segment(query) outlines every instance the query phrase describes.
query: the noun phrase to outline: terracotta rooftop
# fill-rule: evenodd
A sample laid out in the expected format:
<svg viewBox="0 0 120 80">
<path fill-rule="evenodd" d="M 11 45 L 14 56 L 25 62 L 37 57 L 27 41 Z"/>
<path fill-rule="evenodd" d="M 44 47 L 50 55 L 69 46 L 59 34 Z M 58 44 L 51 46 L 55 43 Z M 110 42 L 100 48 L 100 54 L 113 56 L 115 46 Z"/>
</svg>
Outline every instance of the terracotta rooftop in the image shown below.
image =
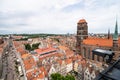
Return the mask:
<svg viewBox="0 0 120 80">
<path fill-rule="evenodd" d="M 22 55 L 23 55 L 28 52 L 24 49 L 20 47 L 16 49 L 18 50 L 17 51 Z"/>
<path fill-rule="evenodd" d="M 61 65 L 63 61 L 61 60 L 56 61 Z"/>
<path fill-rule="evenodd" d="M 86 20 L 84 19 L 82 19 L 77 22 L 79 23 L 86 23 Z"/>
<path fill-rule="evenodd" d="M 40 49 L 36 49 L 35 52 L 39 53 L 37 54 L 42 54 L 43 53 L 53 51 L 58 50 L 54 48 L 49 47 L 51 48 Z"/>
<path fill-rule="evenodd" d="M 112 47 L 113 45 L 113 40 L 112 39 L 102 38 L 88 38 L 84 40 L 83 39 L 83 44 L 90 45 L 95 45 L 99 46 Z"/>
<path fill-rule="evenodd" d="M 40 70 L 45 73 L 44 74 L 46 77 L 48 75 L 47 72 L 43 66 L 39 68 L 41 69 Z"/>
<path fill-rule="evenodd" d="M 72 59 L 67 59 L 65 60 L 66 64 L 71 64 L 72 63 Z"/>
<path fill-rule="evenodd" d="M 27 54 L 23 54 L 22 57 L 24 59 L 30 56 L 30 54 L 26 53 Z"/>
<path fill-rule="evenodd" d="M 33 57 L 29 55 L 25 54 L 24 57 L 22 55 L 24 66 L 26 71 L 35 67 L 36 65 L 36 63 Z"/>
<path fill-rule="evenodd" d="M 58 48 L 64 50 L 68 50 L 68 47 L 62 46 L 58 46 Z"/>
<path fill-rule="evenodd" d="M 32 72 L 27 73 L 27 79 L 30 80 L 43 80 L 45 77 L 45 73 L 46 71 L 42 68 L 43 69 L 39 68 L 41 69 L 38 68 L 31 71 Z"/>
<path fill-rule="evenodd" d="M 66 57 L 68 58 L 74 56 L 74 52 L 71 50 L 67 50 L 66 53 Z"/>
<path fill-rule="evenodd" d="M 42 79 L 46 78 L 45 77 L 44 73 L 41 73 L 38 78 L 37 80 Z"/>
</svg>

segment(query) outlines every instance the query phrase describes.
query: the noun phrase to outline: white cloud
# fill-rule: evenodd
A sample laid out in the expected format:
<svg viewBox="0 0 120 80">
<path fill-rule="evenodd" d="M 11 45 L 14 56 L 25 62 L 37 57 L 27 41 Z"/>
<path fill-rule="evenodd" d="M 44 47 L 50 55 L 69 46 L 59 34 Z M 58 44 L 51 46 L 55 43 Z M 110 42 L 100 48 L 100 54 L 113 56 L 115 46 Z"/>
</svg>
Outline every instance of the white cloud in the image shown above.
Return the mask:
<svg viewBox="0 0 120 80">
<path fill-rule="evenodd" d="M 105 4 L 104 1 L 99 2 L 96 0 L 50 0 L 52 1 L 48 0 L 2 0 L 0 4 L 0 12 L 6 15 L 2 15 L 2 19 L 0 19 L 0 23 L 4 22 L 2 23 L 8 24 L 7 26 L 11 25 L 10 26 L 9 28 L 7 27 L 6 27 L 3 29 L 1 29 L 5 26 L 1 26 L 1 24 L 0 25 L 0 29 L 4 30 L 6 30 L 9 32 L 23 33 L 27 32 L 38 33 L 42 32 L 43 33 L 68 33 L 68 32 L 72 33 L 76 33 L 76 24 L 79 19 L 84 18 L 87 20 L 89 27 L 89 32 L 106 32 L 108 28 L 112 29 L 113 32 L 114 28 L 114 27 L 116 15 L 117 13 L 119 16 L 120 10 L 119 12 L 119 7 L 120 7 L 118 2 L 113 4 L 110 3 L 109 6 L 105 5 L 104 5 L 102 6 L 97 3 L 103 3 Z M 72 5 L 76 6 L 77 3 L 77 6 L 79 2 L 79 5 L 82 5 L 82 7 L 80 6 L 74 7 L 76 8 L 71 8 L 71 11 L 67 12 L 67 8 L 65 13 L 63 10 L 63 9 L 69 6 L 73 6 Z M 111 0 L 109 1 L 113 2 Z M 11 29 L 14 28 L 14 30 Z"/>
</svg>

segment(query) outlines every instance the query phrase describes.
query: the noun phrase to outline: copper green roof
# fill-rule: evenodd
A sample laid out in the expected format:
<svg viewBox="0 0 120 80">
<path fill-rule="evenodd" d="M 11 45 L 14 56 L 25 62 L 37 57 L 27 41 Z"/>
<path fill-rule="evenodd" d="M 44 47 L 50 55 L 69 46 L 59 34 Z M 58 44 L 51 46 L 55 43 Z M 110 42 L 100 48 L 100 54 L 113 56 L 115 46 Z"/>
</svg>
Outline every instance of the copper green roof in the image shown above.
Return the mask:
<svg viewBox="0 0 120 80">
<path fill-rule="evenodd" d="M 118 40 L 118 26 L 117 21 L 116 19 L 115 31 L 113 36 L 113 40 Z"/>
</svg>

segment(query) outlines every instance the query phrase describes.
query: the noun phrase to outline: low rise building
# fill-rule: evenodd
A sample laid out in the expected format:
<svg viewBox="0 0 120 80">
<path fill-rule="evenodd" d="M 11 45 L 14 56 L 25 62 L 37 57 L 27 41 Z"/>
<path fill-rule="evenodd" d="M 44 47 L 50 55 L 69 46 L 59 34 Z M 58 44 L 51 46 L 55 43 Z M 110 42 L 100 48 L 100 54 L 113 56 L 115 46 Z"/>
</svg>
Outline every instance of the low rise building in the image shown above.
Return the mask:
<svg viewBox="0 0 120 80">
<path fill-rule="evenodd" d="M 65 60 L 66 66 L 66 73 L 68 73 L 73 70 L 73 64 L 72 59 L 67 59 Z"/>
</svg>

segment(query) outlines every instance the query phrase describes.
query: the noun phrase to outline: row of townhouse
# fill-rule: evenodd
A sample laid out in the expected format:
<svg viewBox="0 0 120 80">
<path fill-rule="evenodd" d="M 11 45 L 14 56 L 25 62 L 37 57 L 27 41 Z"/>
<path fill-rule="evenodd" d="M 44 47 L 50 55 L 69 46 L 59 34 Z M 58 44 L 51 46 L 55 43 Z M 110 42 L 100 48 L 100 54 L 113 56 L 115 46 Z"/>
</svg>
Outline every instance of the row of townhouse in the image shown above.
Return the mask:
<svg viewBox="0 0 120 80">
<path fill-rule="evenodd" d="M 77 80 L 94 80 L 94 79 L 96 76 L 97 75 L 102 71 L 105 69 L 102 67 L 102 63 L 90 61 L 88 61 L 82 58 L 81 56 L 77 55 L 72 58 L 64 60 L 61 60 L 57 61 L 54 65 L 53 63 L 50 69 L 48 75 L 49 73 L 49 78 L 51 74 L 55 73 L 59 73 L 63 75 L 65 75 L 71 71 L 73 71 L 73 70 L 77 72 L 78 74 L 76 77 Z"/>
<path fill-rule="evenodd" d="M 57 49 L 58 50 L 54 49 L 50 49 L 52 48 L 43 49 L 39 54 L 32 54 L 28 52 L 27 52 L 23 49 L 22 51 L 21 47 L 17 48 L 19 52 L 23 55 L 21 55 L 24 65 L 26 74 L 28 80 L 50 80 L 50 75 L 54 73 L 59 73 L 63 75 L 65 75 L 73 70 L 78 73 L 78 74 L 79 75 L 75 76 L 77 80 L 93 80 L 93 79 L 96 75 L 101 69 L 94 67 L 93 66 L 98 66 L 96 65 L 92 65 L 92 67 L 90 65 L 93 63 L 97 64 L 95 62 L 89 61 L 89 62 L 81 57 L 80 55 L 73 55 L 75 54 L 66 47 L 64 46 L 58 46 Z M 54 52 L 54 51 L 51 53 L 46 55 L 47 54 L 46 53 L 42 57 L 40 54 L 42 53 L 43 54 L 45 49 L 45 53 L 46 52 L 48 52 L 50 51 L 48 50 L 54 50 L 58 51 L 59 52 Z M 41 69 L 42 66 L 42 71 Z M 101 67 L 100 65 L 99 67 Z M 39 50 L 38 51 L 39 53 Z"/>
<path fill-rule="evenodd" d="M 5 48 L 7 44 L 5 42 L 1 44 L 0 45 L 0 77 L 2 74 L 2 55 L 4 51 L 4 47 Z"/>
<path fill-rule="evenodd" d="M 73 66 L 72 59 L 68 59 L 64 60 L 60 60 L 53 64 L 52 65 L 48 74 L 49 74 L 49 78 L 51 74 L 55 73 L 59 73 L 63 75 L 65 75 L 71 71 L 73 70 Z"/>
<path fill-rule="evenodd" d="M 94 79 L 96 76 L 97 75 L 104 70 L 107 66 L 103 66 L 104 63 L 101 63 L 96 61 L 90 60 L 86 60 L 84 59 L 80 56 L 76 55 L 75 57 L 74 55 L 73 61 L 74 59 L 73 67 L 74 65 L 73 69 L 76 73 L 77 71 L 77 74 L 76 79 L 79 80 L 94 80 Z"/>
<path fill-rule="evenodd" d="M 99 62 L 93 61 L 87 61 L 86 70 L 84 72 L 84 80 L 94 80 L 96 76 L 106 68 L 106 67 L 102 65 L 104 64 Z"/>
<path fill-rule="evenodd" d="M 47 72 L 46 75 L 44 75 L 44 78 L 43 80 L 50 79 L 50 75 L 53 73 L 56 73 L 57 72 L 63 75 L 65 75 L 69 72 L 73 70 L 73 64 L 71 59 L 68 59 L 64 60 L 59 60 L 53 64 L 47 64 L 43 66 L 39 66 L 42 67 L 44 67 L 45 71 L 44 73 Z M 25 58 L 26 57 L 22 57 L 23 59 L 24 65 L 28 80 L 34 80 L 32 79 L 38 77 L 37 78 L 37 79 L 41 80 L 43 79 L 39 79 L 41 78 L 37 76 L 39 76 L 43 75 L 43 74 L 41 74 L 40 70 L 38 70 L 39 68 L 35 63 L 35 61 L 33 57 L 29 55 L 29 57 Z M 28 75 L 30 74 L 32 75 L 32 77 L 31 79 L 31 76 Z M 36 73 L 36 68 L 38 71 L 38 72 Z M 36 74 L 36 75 L 33 75 L 31 74 Z"/>
<path fill-rule="evenodd" d="M 65 74 L 70 71 L 72 70 L 72 63 L 71 60 L 65 59 L 67 60 L 60 60 L 62 59 L 64 55 L 63 54 L 54 52 L 54 51 L 50 54 L 42 56 L 39 55 L 40 54 L 42 53 L 43 55 L 44 51 L 45 50 L 45 52 L 52 52 L 50 51 L 53 50 L 57 50 L 55 49 L 50 49 L 52 48 L 47 49 L 42 50 L 41 53 L 40 52 L 37 56 L 37 54 L 32 54 L 24 50 L 24 46 L 23 48 L 22 43 L 18 42 L 14 42 L 14 44 L 16 48 L 16 49 L 21 55 L 21 57 L 23 61 L 26 75 L 28 80 L 48 80 L 49 76 L 51 72 L 52 66 L 53 65 L 55 66 L 57 64 L 54 64 L 57 60 L 57 62 L 58 66 L 54 68 L 56 69 L 56 72 L 58 72 L 64 75 Z M 42 72 L 40 69 L 42 66 L 44 69 Z M 40 59 L 35 59 L 38 58 Z M 37 65 L 40 64 L 39 66 Z M 69 64 L 70 62 L 71 64 Z M 67 63 L 67 67 L 66 65 Z M 46 54 L 48 53 L 45 53 Z"/>
</svg>

